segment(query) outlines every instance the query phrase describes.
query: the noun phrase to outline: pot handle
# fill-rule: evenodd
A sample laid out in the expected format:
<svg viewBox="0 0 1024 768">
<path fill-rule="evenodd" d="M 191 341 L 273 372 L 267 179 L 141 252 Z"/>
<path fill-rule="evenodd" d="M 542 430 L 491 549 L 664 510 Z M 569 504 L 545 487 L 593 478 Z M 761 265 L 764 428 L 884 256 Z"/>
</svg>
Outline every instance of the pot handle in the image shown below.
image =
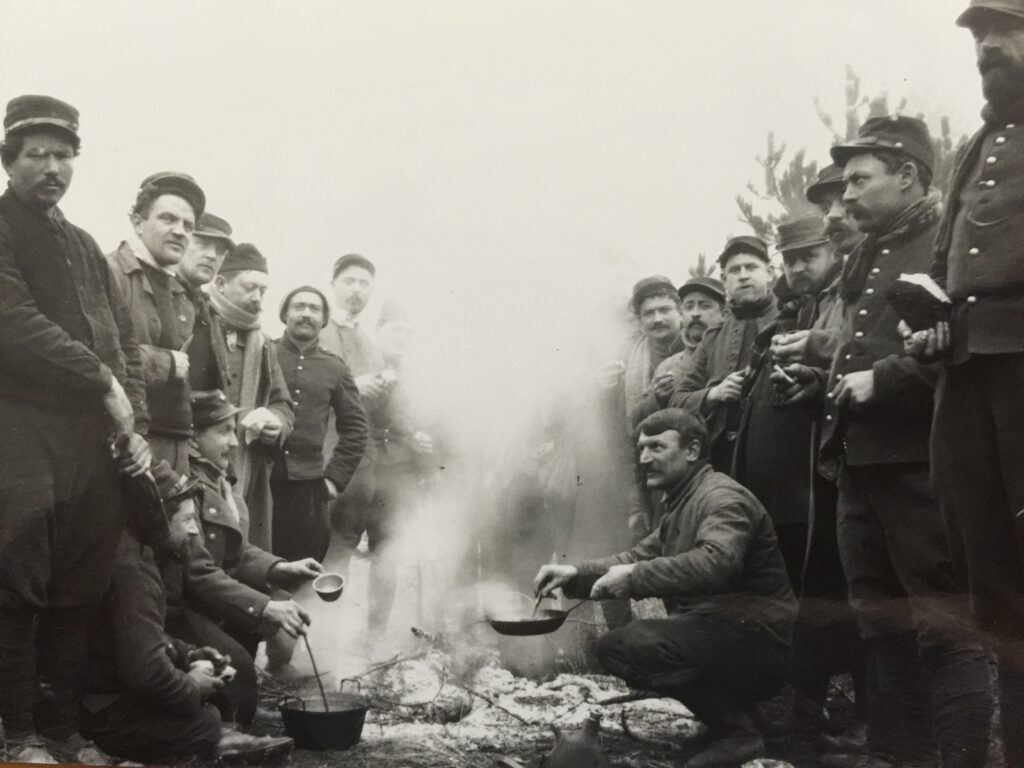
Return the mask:
<svg viewBox="0 0 1024 768">
<path fill-rule="evenodd" d="M 278 709 L 283 709 L 286 703 L 292 701 L 296 701 L 300 703 L 304 712 L 306 708 L 305 700 L 299 697 L 295 696 L 284 696 L 278 703 Z"/>
<path fill-rule="evenodd" d="M 359 680 L 354 678 L 345 678 L 340 680 L 339 685 L 339 692 L 344 692 L 344 687 L 346 682 L 354 683 L 356 687 L 358 692 L 361 693 L 361 684 Z"/>
</svg>

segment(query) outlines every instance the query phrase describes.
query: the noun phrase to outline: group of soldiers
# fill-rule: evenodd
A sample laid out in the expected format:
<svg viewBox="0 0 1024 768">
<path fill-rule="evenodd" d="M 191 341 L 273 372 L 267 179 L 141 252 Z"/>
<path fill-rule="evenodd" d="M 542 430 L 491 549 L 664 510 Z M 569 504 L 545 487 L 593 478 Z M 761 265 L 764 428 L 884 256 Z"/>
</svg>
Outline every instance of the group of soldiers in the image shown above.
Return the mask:
<svg viewBox="0 0 1024 768">
<path fill-rule="evenodd" d="M 369 639 L 385 630 L 395 592 L 395 518 L 404 492 L 435 451 L 431 437 L 414 426 L 403 388 L 402 364 L 411 331 L 398 305 L 384 308 L 378 334 L 359 322 L 374 289 L 376 266 L 361 254 L 341 256 L 331 272 L 337 318 L 325 293 L 308 284 L 289 290 L 279 310 L 285 333 L 275 341 L 260 331 L 269 262 L 253 243 L 235 243 L 229 222 L 206 210 L 206 195 L 191 175 L 161 171 L 142 180 L 131 208 L 126 238 L 106 256 L 88 233 L 67 221 L 57 205 L 68 189 L 80 143 L 78 110 L 53 96 L 25 95 L 8 102 L 1 155 L 10 183 L 0 199 L 0 714 L 3 760 L 28 763 L 186 760 L 218 756 L 265 760 L 290 750 L 291 739 L 249 735 L 258 704 L 257 647 L 265 641 L 266 673 L 286 679 L 297 672 L 290 662 L 295 639 L 304 634 L 311 618 L 290 592 L 321 574 L 334 529 L 341 572 L 367 532 L 371 557 Z"/>
<path fill-rule="evenodd" d="M 642 334 L 623 361 L 610 361 L 597 372 L 598 385 L 624 413 L 637 470 L 629 504 L 636 545 L 614 556 L 541 566 L 534 583 L 541 596 L 555 591 L 601 600 L 610 629 L 595 647 L 601 665 L 636 689 L 679 699 L 708 727 L 709 741 L 685 763 L 692 768 L 735 765 L 765 754 L 765 736 L 812 734 L 821 764 L 840 766 L 985 766 L 991 756 L 997 708 L 1005 765 L 1024 765 L 1024 740 L 1018 726 L 1024 713 L 1024 544 L 1024 259 L 1019 248 L 1024 216 L 1024 1 L 974 0 L 956 22 L 973 33 L 985 100 L 984 125 L 959 153 L 945 200 L 935 188 L 933 138 L 923 120 L 897 115 L 869 118 L 851 141 L 830 147 L 831 160 L 805 194 L 819 211 L 787 219 L 774 232 L 783 275 L 775 280 L 768 244 L 750 234 L 731 238 L 717 258 L 723 281 L 696 277 L 677 289 L 666 277 L 652 276 L 635 284 L 631 306 Z M 852 674 L 857 718 L 842 726 L 829 720 L 825 704 L 833 675 Z M 620 622 L 614 605 L 643 597 L 662 597 L 669 617 Z M 896 287 L 927 284 L 939 310 L 923 327 Z M 783 718 L 768 719 L 756 704 L 787 684 L 793 687 L 792 708 Z"/>
<path fill-rule="evenodd" d="M 824 765 L 979 767 L 989 759 L 996 709 L 1006 766 L 1024 765 L 1024 560 L 1024 266 L 1018 240 L 1024 229 L 1024 0 L 973 0 L 957 22 L 973 33 L 986 103 L 983 126 L 959 153 L 946 199 L 935 191 L 933 139 L 922 120 L 896 115 L 868 119 L 851 142 L 837 145 L 806 197 L 820 211 L 784 221 L 775 234 L 783 275 L 775 280 L 768 244 L 751 234 L 730 238 L 717 260 L 723 279 L 695 278 L 679 288 L 660 275 L 636 283 L 631 303 L 640 333 L 628 354 L 598 370 L 596 386 L 635 469 L 598 558 L 541 566 L 534 585 L 541 596 L 558 589 L 600 600 L 609 629 L 595 645 L 600 664 L 635 689 L 680 699 L 707 727 L 707 739 L 686 762 L 692 768 L 737 765 L 765 754 L 765 732 L 813 731 Z M 355 253 L 338 258 L 331 273 L 332 299 L 308 284 L 289 290 L 279 310 L 285 333 L 274 342 L 260 331 L 269 262 L 253 244 L 234 242 L 231 225 L 206 210 L 206 194 L 189 174 L 162 172 L 144 178 L 135 196 L 126 239 L 109 255 L 59 211 L 79 150 L 78 111 L 52 96 L 21 96 L 8 102 L 0 158 L 10 180 L 0 204 L 0 713 L 4 760 L 32 763 L 182 760 L 235 755 L 266 759 L 289 749 L 290 740 L 247 734 L 259 704 L 255 652 L 264 641 L 268 674 L 288 675 L 293 643 L 311 621 L 291 591 L 321 574 L 334 528 L 342 571 L 366 534 L 373 560 L 369 637 L 385 632 L 395 589 L 395 510 L 415 473 L 437 462 L 434 442 L 404 405 L 402 367 L 408 320 L 392 306 L 374 335 L 359 322 L 375 286 L 375 263 Z M 949 298 L 947 318 L 921 329 L 902 316 L 890 290 L 907 275 L 929 275 Z M 840 732 L 825 714 L 830 681 L 836 673 L 852 674 L 859 723 Z M 788 684 L 794 689 L 792 711 L 768 723 L 756 705 Z M 632 620 L 629 599 L 663 597 L 668 617 Z"/>
</svg>

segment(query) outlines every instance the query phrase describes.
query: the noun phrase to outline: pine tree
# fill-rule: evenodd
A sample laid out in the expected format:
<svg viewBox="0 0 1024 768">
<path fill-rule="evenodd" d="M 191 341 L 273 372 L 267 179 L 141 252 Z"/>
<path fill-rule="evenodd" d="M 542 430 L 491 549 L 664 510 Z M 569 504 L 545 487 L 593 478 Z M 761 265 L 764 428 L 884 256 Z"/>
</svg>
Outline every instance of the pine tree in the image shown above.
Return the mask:
<svg viewBox="0 0 1024 768">
<path fill-rule="evenodd" d="M 759 189 L 751 182 L 746 186 L 750 197 L 737 195 L 736 202 L 740 212 L 740 220 L 749 226 L 757 236 L 770 243 L 774 241 L 774 229 L 781 220 L 815 210 L 805 200 L 805 190 L 817 176 L 818 166 L 815 161 L 808 161 L 804 150 L 797 151 L 788 163 L 783 162 L 787 147 L 784 143 L 777 147 L 774 132 L 769 131 L 767 139 L 767 150 L 764 156 L 754 158 L 763 171 L 763 188 Z M 861 124 L 870 117 L 905 113 L 907 102 L 903 100 L 891 112 L 888 94 L 883 93 L 870 97 L 862 93 L 860 79 L 850 66 L 846 68 L 845 105 L 842 121 L 842 132 L 837 127 L 837 121 L 821 105 L 819 99 L 814 98 L 816 112 L 823 125 L 831 132 L 834 144 L 854 140 Z M 956 152 L 968 139 L 964 135 L 954 142 L 948 116 L 941 116 L 937 125 L 920 113 L 915 116 L 929 123 L 935 153 L 934 184 L 943 194 L 947 190 Z"/>
<path fill-rule="evenodd" d="M 690 278 L 707 277 L 711 277 L 714 267 L 708 265 L 706 254 L 703 252 L 699 252 L 696 265 L 690 267 L 688 271 Z"/>
</svg>

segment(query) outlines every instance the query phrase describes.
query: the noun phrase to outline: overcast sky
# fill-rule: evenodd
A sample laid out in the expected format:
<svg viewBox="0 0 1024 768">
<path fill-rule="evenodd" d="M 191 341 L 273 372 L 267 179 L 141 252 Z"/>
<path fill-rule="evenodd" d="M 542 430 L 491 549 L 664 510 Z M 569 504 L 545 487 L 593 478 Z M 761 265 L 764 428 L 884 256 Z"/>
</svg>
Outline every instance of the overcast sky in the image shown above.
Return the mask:
<svg viewBox="0 0 1024 768">
<path fill-rule="evenodd" d="M 299 282 L 327 283 L 331 262 L 344 252 L 360 252 L 379 262 L 381 292 L 405 295 L 451 323 L 453 318 L 497 314 L 506 327 L 527 316 L 556 317 L 542 309 L 614 275 L 625 284 L 654 271 L 681 281 L 700 250 L 715 255 L 728 235 L 742 232 L 733 198 L 759 172 L 753 157 L 763 151 L 767 130 L 824 160 L 831 138 L 814 113 L 814 98 L 839 115 L 847 63 L 862 76 L 865 90 L 909 98 L 909 113 L 950 114 L 957 133 L 974 130 L 981 101 L 970 36 L 953 22 L 967 0 L 619 0 L 418 0 L 151 2 L 0 0 L 5 33 L 0 55 L 4 99 L 31 92 L 55 94 L 80 108 L 83 151 L 63 209 L 111 250 L 128 227 L 127 212 L 141 178 L 160 169 L 191 173 L 207 191 L 209 209 L 231 221 L 240 240 L 254 241 L 270 260 L 274 301 Z"/>
</svg>

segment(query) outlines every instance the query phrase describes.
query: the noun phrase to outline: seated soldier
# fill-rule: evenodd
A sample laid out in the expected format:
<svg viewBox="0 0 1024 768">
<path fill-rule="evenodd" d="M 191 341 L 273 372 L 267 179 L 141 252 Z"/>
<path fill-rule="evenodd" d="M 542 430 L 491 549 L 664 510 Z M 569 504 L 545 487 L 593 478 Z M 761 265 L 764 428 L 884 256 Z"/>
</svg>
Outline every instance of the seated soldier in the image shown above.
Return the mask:
<svg viewBox="0 0 1024 768">
<path fill-rule="evenodd" d="M 279 673 L 289 662 L 293 639 L 304 633 L 310 616 L 283 590 L 317 577 L 323 568 L 313 557 L 289 562 L 251 544 L 248 540 L 249 512 L 240 495 L 234 493 L 228 472 L 238 440 L 236 434 L 238 409 L 218 390 L 191 394 L 193 430 L 189 460 L 191 472 L 203 487 L 204 501 L 199 513 L 203 542 L 194 542 L 186 580 L 186 608 L 172 633 L 192 642 L 211 645 L 224 650 L 215 637 L 226 633 L 252 657 L 261 638 L 267 639 L 268 672 Z M 247 696 L 242 709 L 246 717 L 236 717 L 242 723 L 254 712 L 255 699 Z"/>
<path fill-rule="evenodd" d="M 685 764 L 690 768 L 739 765 L 763 755 L 765 744 L 751 717 L 755 704 L 776 692 L 785 681 L 791 628 L 797 606 L 769 516 L 753 495 L 725 474 L 715 472 L 708 462 L 708 431 L 701 418 L 674 407 L 651 414 L 638 425 L 638 448 L 648 487 L 663 491 L 666 512 L 658 528 L 629 552 L 572 565 L 544 565 L 533 582 L 538 593 L 546 596 L 561 586 L 567 596 L 589 596 L 595 599 L 661 597 L 669 617 L 636 621 L 604 634 L 597 643 L 596 653 L 603 666 L 635 689 L 650 690 L 679 700 L 707 726 L 710 744 Z"/>
<path fill-rule="evenodd" d="M 222 728 L 220 715 L 210 701 L 231 674 L 231 660 L 210 648 L 198 648 L 170 638 L 164 630 L 165 597 L 159 569 L 162 563 L 187 557 L 188 539 L 199 535 L 194 506 L 203 501 L 200 484 L 174 473 L 166 462 L 160 462 L 152 470 L 168 521 L 168 536 L 154 549 L 140 545 L 130 534 L 123 534 L 113 568 L 111 586 L 90 637 L 90 665 L 81 715 L 81 731 L 112 755 L 136 761 L 185 761 L 195 758 L 242 756 L 249 760 L 290 751 L 291 739 L 247 736 Z"/>
<path fill-rule="evenodd" d="M 220 391 L 193 393 L 192 400 L 193 435 L 189 445 L 191 470 L 204 491 L 199 519 L 202 535 L 189 540 L 189 558 L 168 564 L 161 570 L 168 601 L 166 626 L 169 635 L 197 645 L 210 646 L 231 657 L 237 673 L 214 700 L 224 717 L 244 726 L 255 717 L 258 700 L 258 686 L 254 658 L 261 636 L 273 636 L 282 628 L 292 638 L 303 632 L 309 617 L 286 593 L 272 599 L 268 591 L 297 579 L 314 578 L 320 570 L 319 564 L 311 560 L 288 563 L 249 544 L 246 537 L 248 518 L 244 502 L 232 493 L 226 473 L 236 441 L 234 432 L 237 410 Z"/>
</svg>

